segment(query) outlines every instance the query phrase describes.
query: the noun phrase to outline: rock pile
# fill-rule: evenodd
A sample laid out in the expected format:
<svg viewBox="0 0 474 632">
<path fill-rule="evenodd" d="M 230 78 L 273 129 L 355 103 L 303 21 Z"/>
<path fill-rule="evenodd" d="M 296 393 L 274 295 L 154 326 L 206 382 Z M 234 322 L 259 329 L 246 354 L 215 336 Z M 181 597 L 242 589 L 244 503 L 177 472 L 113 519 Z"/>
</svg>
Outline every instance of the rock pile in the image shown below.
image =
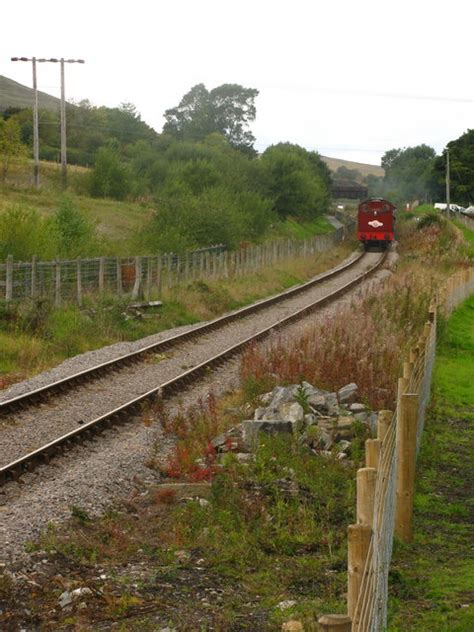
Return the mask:
<svg viewBox="0 0 474 632">
<path fill-rule="evenodd" d="M 261 406 L 254 410 L 253 419 L 246 420 L 214 439 L 211 444 L 218 453 L 234 452 L 240 461 L 247 462 L 257 446 L 260 433 L 273 434 L 285 433 L 295 436 L 299 442 L 306 444 L 316 453 L 325 456 L 335 456 L 340 459 L 346 459 L 351 454 L 351 443 L 358 431 L 366 429 L 369 435 L 375 430 L 377 422 L 377 414 L 367 409 L 365 405 L 357 401 L 358 386 L 353 383 L 344 386 L 336 392 L 324 391 L 306 382 L 300 384 L 275 387 L 272 391 L 263 395 L 260 399 Z"/>
</svg>

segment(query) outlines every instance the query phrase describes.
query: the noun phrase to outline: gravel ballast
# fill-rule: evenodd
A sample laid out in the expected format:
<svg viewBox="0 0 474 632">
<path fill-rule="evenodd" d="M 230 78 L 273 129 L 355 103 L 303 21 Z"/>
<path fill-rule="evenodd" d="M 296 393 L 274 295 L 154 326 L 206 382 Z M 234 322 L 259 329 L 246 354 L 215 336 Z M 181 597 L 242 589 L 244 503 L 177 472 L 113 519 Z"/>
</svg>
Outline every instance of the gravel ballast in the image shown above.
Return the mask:
<svg viewBox="0 0 474 632">
<path fill-rule="evenodd" d="M 233 345 L 255 334 L 259 331 L 339 288 L 373 265 L 379 257 L 379 253 L 369 253 L 368 256 L 340 275 L 310 289 L 306 292 L 226 325 L 218 330 L 200 336 L 194 340 L 190 340 L 165 353 L 153 355 L 136 365 L 122 368 L 119 372 L 106 375 L 56 397 L 49 401 L 16 413 L 0 422 L 0 436 L 2 447 L 0 466 L 4 466 L 11 462 L 61 436 L 173 378 Z M 96 364 L 98 360 L 96 352 L 95 358 Z"/>
</svg>

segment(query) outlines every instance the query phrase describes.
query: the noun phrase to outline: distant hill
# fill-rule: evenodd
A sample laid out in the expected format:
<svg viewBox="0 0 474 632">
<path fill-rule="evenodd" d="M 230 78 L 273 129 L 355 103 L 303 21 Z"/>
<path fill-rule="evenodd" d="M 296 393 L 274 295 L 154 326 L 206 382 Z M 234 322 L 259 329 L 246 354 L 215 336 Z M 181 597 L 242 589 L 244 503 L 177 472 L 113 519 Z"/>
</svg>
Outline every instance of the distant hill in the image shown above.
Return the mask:
<svg viewBox="0 0 474 632">
<path fill-rule="evenodd" d="M 23 85 L 4 76 L 0 75 L 0 113 L 10 108 L 30 108 L 33 104 L 33 89 Z M 57 98 L 40 91 L 38 91 L 39 105 L 41 109 L 57 112 L 59 110 L 60 100 Z"/>
<path fill-rule="evenodd" d="M 384 175 L 384 170 L 381 166 L 367 164 L 329 157 L 321 156 L 324 161 L 327 164 L 331 171 L 336 171 L 339 167 L 343 166 L 349 169 L 357 169 L 364 177 L 370 174 L 383 177 Z"/>
</svg>

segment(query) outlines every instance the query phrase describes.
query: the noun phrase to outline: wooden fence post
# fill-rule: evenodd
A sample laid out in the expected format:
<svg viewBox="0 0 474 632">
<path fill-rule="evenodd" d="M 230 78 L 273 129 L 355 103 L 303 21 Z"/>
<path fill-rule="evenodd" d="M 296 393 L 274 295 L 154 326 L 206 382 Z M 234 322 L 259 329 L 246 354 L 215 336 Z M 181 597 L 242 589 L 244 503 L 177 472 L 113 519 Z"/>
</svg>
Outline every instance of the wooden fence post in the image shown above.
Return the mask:
<svg viewBox="0 0 474 632">
<path fill-rule="evenodd" d="M 161 254 L 158 257 L 157 268 L 157 272 L 158 277 L 157 279 L 158 295 L 161 299 L 162 293 L 162 287 L 163 265 L 163 258 Z"/>
<path fill-rule="evenodd" d="M 5 296 L 5 300 L 8 301 L 12 300 L 13 296 L 13 256 L 8 254 L 6 264 L 6 283 Z"/>
<path fill-rule="evenodd" d="M 348 586 L 347 601 L 348 615 L 353 620 L 356 612 L 356 607 L 363 579 L 372 531 L 371 526 L 367 524 L 353 524 L 348 526 Z"/>
<path fill-rule="evenodd" d="M 366 468 L 373 468 L 377 469 L 378 467 L 382 442 L 380 439 L 367 439 L 365 443 Z"/>
<path fill-rule="evenodd" d="M 167 289 L 171 288 L 172 284 L 172 278 L 173 270 L 172 272 L 173 261 L 173 257 L 172 253 L 168 253 L 166 256 L 167 264 Z"/>
<path fill-rule="evenodd" d="M 98 279 L 99 293 L 103 295 L 105 283 L 105 257 L 100 257 L 99 260 L 99 277 Z"/>
<path fill-rule="evenodd" d="M 392 411 L 388 410 L 381 410 L 378 415 L 377 438 L 383 442 L 389 427 L 392 421 L 393 415 Z"/>
<path fill-rule="evenodd" d="M 147 264 L 146 273 L 146 299 L 151 300 L 152 277 L 153 276 L 152 265 L 152 257 L 147 255 L 146 260 Z"/>
<path fill-rule="evenodd" d="M 349 616 L 341 614 L 336 614 L 334 615 L 324 615 L 319 618 L 318 622 L 321 632 L 351 632 L 351 619 Z"/>
<path fill-rule="evenodd" d="M 120 257 L 116 257 L 116 274 L 117 280 L 116 278 L 117 286 L 117 293 L 120 297 L 123 291 L 122 276 L 122 270 L 121 261 Z"/>
<path fill-rule="evenodd" d="M 31 297 L 33 300 L 36 296 L 37 292 L 37 287 L 36 283 L 37 277 L 37 256 L 33 255 L 32 259 L 31 270 Z"/>
<path fill-rule="evenodd" d="M 412 523 L 415 476 L 418 410 L 419 398 L 418 394 L 410 394 L 404 393 L 400 396 L 397 420 L 397 445 L 396 449 L 398 465 L 397 469 L 395 534 L 406 544 L 412 540 Z"/>
<path fill-rule="evenodd" d="M 364 468 L 360 468 L 357 472 L 357 523 L 360 524 L 372 525 L 373 519 L 375 495 L 376 469 L 372 467 L 368 467 Z"/>
<path fill-rule="evenodd" d="M 78 257 L 76 263 L 76 286 L 77 298 L 77 302 L 79 306 L 82 304 L 82 287 L 81 264 L 81 259 L 82 258 Z"/>
<path fill-rule="evenodd" d="M 142 289 L 142 258 L 138 255 L 135 259 L 135 279 L 134 286 L 132 292 L 132 299 L 135 300 L 141 295 Z"/>
<path fill-rule="evenodd" d="M 59 308 L 61 301 L 61 266 L 60 261 L 56 260 L 54 263 L 55 275 L 55 306 Z"/>
</svg>

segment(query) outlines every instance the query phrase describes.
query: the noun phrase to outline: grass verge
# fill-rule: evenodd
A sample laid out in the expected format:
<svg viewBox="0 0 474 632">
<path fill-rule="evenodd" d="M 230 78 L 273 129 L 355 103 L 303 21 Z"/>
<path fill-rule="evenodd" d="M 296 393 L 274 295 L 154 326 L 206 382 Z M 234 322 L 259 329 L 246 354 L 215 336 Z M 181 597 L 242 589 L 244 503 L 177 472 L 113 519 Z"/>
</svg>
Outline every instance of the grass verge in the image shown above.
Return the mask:
<svg viewBox="0 0 474 632">
<path fill-rule="evenodd" d="M 82 507 L 71 507 L 71 520 L 67 527 L 58 529 L 51 526 L 38 542 L 28 548 L 34 559 L 41 560 L 41 576 L 36 572 L 35 589 L 31 590 L 28 573 L 14 585 L 0 582 L 0 605 L 8 629 L 38 625 L 42 629 L 104 629 L 113 623 L 121 630 L 156 630 L 166 626 L 181 631 L 234 632 L 248 630 L 270 631 L 280 629 L 282 622 L 292 618 L 300 619 L 308 632 L 316 629 L 316 617 L 323 612 L 343 610 L 346 585 L 346 526 L 353 519 L 354 497 L 354 468 L 336 459 L 317 458 L 308 449 L 280 437 L 268 437 L 261 443 L 254 462 L 244 465 L 229 458 L 225 469 L 215 477 L 207 500 L 202 497 L 179 502 L 172 494 L 150 488 L 99 519 L 92 519 Z M 57 606 L 61 593 L 87 588 L 87 596 L 64 608 Z"/>
<path fill-rule="evenodd" d="M 474 629 L 474 563 L 472 543 L 472 526 L 474 515 L 472 497 L 474 435 L 472 425 L 474 418 L 474 390 L 471 385 L 474 374 L 474 297 L 470 297 L 452 316 L 441 333 L 433 383 L 433 402 L 427 421 L 418 463 L 415 504 L 414 544 L 396 546 L 389 582 L 391 592 L 389 628 L 390 632 L 400 632 L 408 629 L 414 632 L 469 632 Z"/>
</svg>

